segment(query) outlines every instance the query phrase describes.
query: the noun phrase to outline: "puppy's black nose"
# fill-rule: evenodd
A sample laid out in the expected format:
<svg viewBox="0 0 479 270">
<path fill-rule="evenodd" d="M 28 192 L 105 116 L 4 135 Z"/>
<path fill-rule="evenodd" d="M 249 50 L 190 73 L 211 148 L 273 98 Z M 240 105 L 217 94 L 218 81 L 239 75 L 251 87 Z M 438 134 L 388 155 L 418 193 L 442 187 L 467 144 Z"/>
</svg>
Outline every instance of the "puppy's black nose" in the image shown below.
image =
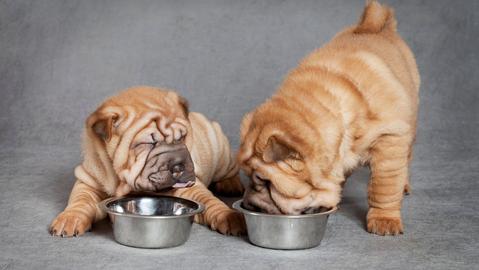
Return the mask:
<svg viewBox="0 0 479 270">
<path fill-rule="evenodd" d="M 178 163 L 170 168 L 170 171 L 174 178 L 179 178 L 183 173 L 185 169 L 185 167 L 183 163 Z"/>
</svg>

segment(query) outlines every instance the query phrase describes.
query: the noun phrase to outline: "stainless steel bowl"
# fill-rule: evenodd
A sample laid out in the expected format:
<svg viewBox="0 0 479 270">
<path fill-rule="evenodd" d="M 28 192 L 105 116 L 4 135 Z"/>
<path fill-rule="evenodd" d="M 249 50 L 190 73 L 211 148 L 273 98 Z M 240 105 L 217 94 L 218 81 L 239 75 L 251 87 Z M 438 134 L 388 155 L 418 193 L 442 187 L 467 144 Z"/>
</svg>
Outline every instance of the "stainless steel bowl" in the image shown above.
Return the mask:
<svg viewBox="0 0 479 270">
<path fill-rule="evenodd" d="M 242 200 L 234 202 L 233 207 L 243 213 L 245 218 L 249 240 L 252 244 L 266 248 L 277 249 L 305 249 L 314 247 L 319 245 L 324 235 L 328 218 L 328 216 L 337 210 L 337 208 L 333 208 L 328 211 L 319 213 L 299 215 L 274 215 L 251 211 L 242 207 Z"/>
<path fill-rule="evenodd" d="M 194 215 L 202 213 L 204 209 L 203 205 L 196 202 L 180 198 L 167 196 L 158 196 L 154 195 L 142 196 L 131 195 L 125 197 L 108 199 L 102 202 L 101 206 L 108 214 L 112 223 L 115 240 L 120 243 L 129 246 L 145 248 L 161 248 L 177 246 L 183 244 L 189 237 Z"/>
</svg>

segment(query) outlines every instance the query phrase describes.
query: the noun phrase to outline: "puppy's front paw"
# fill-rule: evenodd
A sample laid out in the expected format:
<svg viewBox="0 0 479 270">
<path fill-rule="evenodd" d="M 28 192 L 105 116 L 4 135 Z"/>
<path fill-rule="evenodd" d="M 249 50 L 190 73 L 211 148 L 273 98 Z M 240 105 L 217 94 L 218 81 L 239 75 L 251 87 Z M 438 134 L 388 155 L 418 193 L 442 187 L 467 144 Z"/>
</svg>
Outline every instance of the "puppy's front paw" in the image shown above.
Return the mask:
<svg viewBox="0 0 479 270">
<path fill-rule="evenodd" d="M 384 236 L 385 235 L 397 235 L 403 233 L 403 227 L 400 215 L 396 214 L 396 211 L 389 213 L 381 213 L 380 211 L 384 212 L 386 210 L 381 210 L 373 208 L 369 210 L 367 220 L 367 231 L 375 234 Z"/>
<path fill-rule="evenodd" d="M 242 214 L 232 209 L 228 209 L 218 213 L 213 219 L 210 225 L 212 229 L 226 235 L 236 235 L 234 236 L 243 235 L 246 233 L 246 228 L 244 218 Z"/>
<path fill-rule="evenodd" d="M 90 229 L 92 222 L 90 218 L 81 213 L 74 211 L 66 210 L 58 215 L 52 223 L 50 227 L 50 232 L 53 236 L 70 237 L 75 236 L 79 236 L 83 234 Z"/>
</svg>

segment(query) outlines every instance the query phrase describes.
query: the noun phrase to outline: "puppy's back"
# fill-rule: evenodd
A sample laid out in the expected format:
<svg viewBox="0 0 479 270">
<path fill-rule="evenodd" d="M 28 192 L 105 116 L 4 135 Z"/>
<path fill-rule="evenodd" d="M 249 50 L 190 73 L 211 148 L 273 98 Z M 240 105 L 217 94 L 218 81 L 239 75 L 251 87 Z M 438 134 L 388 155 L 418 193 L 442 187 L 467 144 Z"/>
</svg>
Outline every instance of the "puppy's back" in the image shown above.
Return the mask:
<svg viewBox="0 0 479 270">
<path fill-rule="evenodd" d="M 348 28 L 338 34 L 327 44 L 306 57 L 301 63 L 298 69 L 304 69 L 316 67 L 345 78 L 353 83 L 369 103 L 385 104 L 390 103 L 395 105 L 390 108 L 402 105 L 397 100 L 409 100 L 408 104 L 402 104 L 408 109 L 417 107 L 420 79 L 414 56 L 409 48 L 396 31 L 396 20 L 392 9 L 373 1 L 366 6 L 358 24 Z M 385 112 L 383 105 L 377 110 L 371 109 L 378 112 Z"/>
</svg>

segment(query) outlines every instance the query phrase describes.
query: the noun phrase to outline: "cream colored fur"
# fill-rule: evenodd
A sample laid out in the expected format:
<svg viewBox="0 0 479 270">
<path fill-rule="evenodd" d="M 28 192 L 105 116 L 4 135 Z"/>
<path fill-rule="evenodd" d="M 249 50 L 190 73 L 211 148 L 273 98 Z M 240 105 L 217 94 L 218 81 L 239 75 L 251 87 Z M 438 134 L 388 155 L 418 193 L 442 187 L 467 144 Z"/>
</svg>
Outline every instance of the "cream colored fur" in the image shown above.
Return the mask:
<svg viewBox="0 0 479 270">
<path fill-rule="evenodd" d="M 244 232 L 244 222 L 241 215 L 227 206 L 208 190 L 208 186 L 215 184 L 216 191 L 226 193 L 241 193 L 243 189 L 239 180 L 238 169 L 235 160 L 232 156 L 229 144 L 218 123 L 210 121 L 201 114 L 192 112 L 188 114 L 186 102 L 174 92 L 166 90 L 143 86 L 129 89 L 107 100 L 87 119 L 83 137 L 83 146 L 84 160 L 75 170 L 76 181 L 66 208 L 51 224 L 51 234 L 65 237 L 81 235 L 91 227 L 92 223 L 105 217 L 105 213 L 99 208 L 98 203 L 106 198 L 125 195 L 135 190 L 131 184 L 138 176 L 144 163 L 144 152 L 136 154 L 134 150 L 135 142 L 151 137 L 152 132 L 162 141 L 169 143 L 176 141 L 183 141 L 189 150 L 195 167 L 196 182 L 192 187 L 173 190 L 165 193 L 199 201 L 205 205 L 206 211 L 194 219 L 198 222 L 207 225 L 213 229 L 225 234 L 239 234 Z M 97 129 L 104 133 L 105 139 L 97 134 Z"/>
<path fill-rule="evenodd" d="M 239 163 L 253 181 L 245 197 L 245 202 L 273 213 L 299 214 L 306 210 L 322 207 L 334 207 L 340 202 L 343 183 L 352 170 L 361 165 L 368 165 L 371 169 L 371 177 L 368 190 L 369 211 L 367 217 L 367 231 L 381 235 L 402 233 L 403 229 L 400 212 L 403 192 L 409 190 L 409 177 L 408 168 L 415 136 L 418 105 L 419 75 L 413 54 L 397 32 L 393 9 L 371 0 L 367 5 L 358 24 L 348 28 L 338 34 L 328 43 L 307 56 L 286 77 L 276 93 L 268 100 L 244 117 L 241 132 L 241 145 L 238 157 Z"/>
</svg>

